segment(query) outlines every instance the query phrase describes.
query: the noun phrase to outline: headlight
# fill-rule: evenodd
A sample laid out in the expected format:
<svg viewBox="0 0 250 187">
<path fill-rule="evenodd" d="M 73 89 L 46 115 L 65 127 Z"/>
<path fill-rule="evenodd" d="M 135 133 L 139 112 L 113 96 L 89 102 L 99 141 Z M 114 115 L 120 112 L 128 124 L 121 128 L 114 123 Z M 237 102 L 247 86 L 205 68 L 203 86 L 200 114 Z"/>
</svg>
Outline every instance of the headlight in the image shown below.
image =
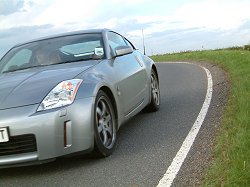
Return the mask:
<svg viewBox="0 0 250 187">
<path fill-rule="evenodd" d="M 80 79 L 74 79 L 70 80 L 67 80 L 60 83 L 45 97 L 39 106 L 37 110 L 37 111 L 41 111 L 55 108 L 60 107 L 67 105 L 72 104 L 74 100 L 78 89 L 83 80 Z"/>
</svg>

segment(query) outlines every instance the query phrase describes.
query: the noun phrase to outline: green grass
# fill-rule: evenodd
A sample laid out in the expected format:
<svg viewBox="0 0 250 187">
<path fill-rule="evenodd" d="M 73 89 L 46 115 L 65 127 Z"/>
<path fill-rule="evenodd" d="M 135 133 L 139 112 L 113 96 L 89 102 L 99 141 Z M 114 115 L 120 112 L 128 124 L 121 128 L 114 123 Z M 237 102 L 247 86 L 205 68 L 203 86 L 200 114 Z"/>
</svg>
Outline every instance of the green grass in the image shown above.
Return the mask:
<svg viewBox="0 0 250 187">
<path fill-rule="evenodd" d="M 158 55 L 153 56 L 152 59 L 156 61 L 188 61 L 207 62 L 214 63 L 218 65 L 228 72 L 230 81 L 230 91 L 228 103 L 223 114 L 223 118 L 221 123 L 218 137 L 216 143 L 214 154 L 214 159 L 212 165 L 204 182 L 204 186 L 250 186 L 250 116 L 249 114 L 250 110 L 249 106 L 250 94 L 250 51 L 234 49 L 227 49 L 223 50 L 201 51 L 177 53 L 174 54 Z"/>
</svg>

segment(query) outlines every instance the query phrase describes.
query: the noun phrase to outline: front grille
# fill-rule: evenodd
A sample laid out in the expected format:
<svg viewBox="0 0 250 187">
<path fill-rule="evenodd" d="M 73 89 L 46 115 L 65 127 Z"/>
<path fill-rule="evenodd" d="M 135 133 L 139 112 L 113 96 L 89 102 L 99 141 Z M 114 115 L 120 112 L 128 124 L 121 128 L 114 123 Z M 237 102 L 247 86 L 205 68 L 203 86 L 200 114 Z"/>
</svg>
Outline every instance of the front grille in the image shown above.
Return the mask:
<svg viewBox="0 0 250 187">
<path fill-rule="evenodd" d="M 34 135 L 32 134 L 28 134 L 26 135 L 12 136 L 10 137 L 8 142 L 0 143 L 0 156 L 18 154 L 32 152 L 33 152 L 37 151 L 36 140 Z"/>
</svg>

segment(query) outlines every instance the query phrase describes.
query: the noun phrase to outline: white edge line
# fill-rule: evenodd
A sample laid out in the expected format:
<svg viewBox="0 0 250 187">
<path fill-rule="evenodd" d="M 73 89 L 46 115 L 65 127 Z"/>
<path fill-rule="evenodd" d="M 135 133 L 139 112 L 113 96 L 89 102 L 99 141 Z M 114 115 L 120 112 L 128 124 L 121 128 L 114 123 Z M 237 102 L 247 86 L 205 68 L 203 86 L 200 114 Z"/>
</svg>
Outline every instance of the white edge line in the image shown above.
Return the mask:
<svg viewBox="0 0 250 187">
<path fill-rule="evenodd" d="M 184 141 L 181 147 L 177 153 L 171 164 L 168 168 L 162 179 L 158 183 L 157 187 L 169 187 L 171 186 L 187 155 L 201 127 L 206 115 L 212 98 L 213 84 L 212 77 L 210 71 L 204 67 L 200 66 L 200 67 L 204 69 L 206 73 L 208 82 L 207 85 L 207 91 L 204 103 L 198 116 L 196 120 Z M 188 64 L 193 64 L 191 63 L 179 62 L 177 63 Z"/>
</svg>

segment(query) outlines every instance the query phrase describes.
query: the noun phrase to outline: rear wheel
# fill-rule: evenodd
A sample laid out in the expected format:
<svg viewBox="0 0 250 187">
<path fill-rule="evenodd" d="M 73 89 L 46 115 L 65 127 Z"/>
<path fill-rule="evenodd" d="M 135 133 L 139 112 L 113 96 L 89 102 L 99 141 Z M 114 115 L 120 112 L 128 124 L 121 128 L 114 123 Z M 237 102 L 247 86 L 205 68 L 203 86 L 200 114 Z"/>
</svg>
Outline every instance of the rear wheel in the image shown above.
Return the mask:
<svg viewBox="0 0 250 187">
<path fill-rule="evenodd" d="M 146 107 L 146 111 L 153 112 L 158 111 L 160 107 L 160 94 L 159 81 L 155 71 L 153 70 L 152 69 L 151 76 L 151 100 L 150 104 Z"/>
<path fill-rule="evenodd" d="M 95 117 L 94 122 L 95 120 L 94 127 L 94 131 L 95 145 L 94 152 L 96 156 L 101 157 L 106 157 L 112 154 L 116 141 L 116 123 L 113 105 L 112 104 L 109 98 L 105 92 L 101 91 L 99 91 L 97 95 L 95 103 L 94 116 Z"/>
</svg>

